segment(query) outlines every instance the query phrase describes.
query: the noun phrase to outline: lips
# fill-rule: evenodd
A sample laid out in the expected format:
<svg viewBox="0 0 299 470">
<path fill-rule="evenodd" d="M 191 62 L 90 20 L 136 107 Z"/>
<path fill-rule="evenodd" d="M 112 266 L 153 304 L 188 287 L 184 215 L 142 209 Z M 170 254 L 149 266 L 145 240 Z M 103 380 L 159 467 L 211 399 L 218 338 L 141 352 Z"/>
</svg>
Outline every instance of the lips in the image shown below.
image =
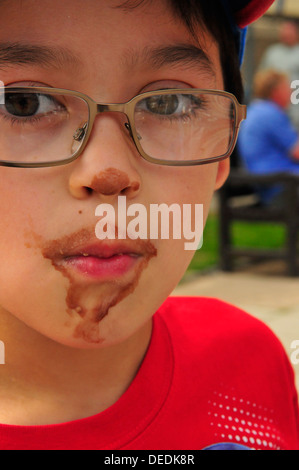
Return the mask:
<svg viewBox="0 0 299 470">
<path fill-rule="evenodd" d="M 112 241 L 99 242 L 88 245 L 80 246 L 72 249 L 63 250 L 59 250 L 59 254 L 64 256 L 64 258 L 77 256 L 82 257 L 93 257 L 102 259 L 106 259 L 121 255 L 134 255 L 138 256 L 143 254 L 143 251 L 139 245 L 139 240 L 135 242 L 131 241 L 126 242 Z"/>
<path fill-rule="evenodd" d="M 142 258 L 142 253 L 132 246 L 116 243 L 106 244 L 100 243 L 102 244 L 84 247 L 76 252 L 68 255 L 62 258 L 61 263 L 67 268 L 72 269 L 86 276 L 97 278 L 112 278 L 122 276 L 137 264 L 138 258 Z"/>
<path fill-rule="evenodd" d="M 114 255 L 110 257 L 101 258 L 93 256 L 76 256 L 65 259 L 64 264 L 67 267 L 75 270 L 84 275 L 97 278 L 112 278 L 124 275 L 128 271 L 137 263 L 138 256 L 133 254 L 121 254 L 117 255 Z"/>
<path fill-rule="evenodd" d="M 112 279 L 123 276 L 133 268 L 141 260 L 154 255 L 156 251 L 152 244 L 147 240 L 94 240 L 94 231 L 92 235 L 86 228 L 73 234 L 66 236 L 59 240 L 54 240 L 47 245 L 43 251 L 43 255 L 47 258 L 51 259 L 52 263 L 57 269 L 70 271 L 86 278 L 105 279 Z"/>
</svg>

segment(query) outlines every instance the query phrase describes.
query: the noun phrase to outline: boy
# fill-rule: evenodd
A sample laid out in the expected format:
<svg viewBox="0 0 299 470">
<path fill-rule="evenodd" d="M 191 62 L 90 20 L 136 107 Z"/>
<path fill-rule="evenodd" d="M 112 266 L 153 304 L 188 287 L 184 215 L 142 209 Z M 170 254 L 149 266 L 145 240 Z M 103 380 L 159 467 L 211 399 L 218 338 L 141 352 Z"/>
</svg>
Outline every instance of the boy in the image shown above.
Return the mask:
<svg viewBox="0 0 299 470">
<path fill-rule="evenodd" d="M 184 239 L 138 239 L 118 233 L 122 212 L 117 223 L 107 219 L 107 229 L 120 236 L 101 240 L 95 236 L 95 213 L 100 205 L 117 210 L 120 196 L 125 197 L 127 208 L 138 202 L 147 209 L 152 204 L 203 204 L 204 221 L 213 192 L 225 182 L 229 169 L 228 155 L 232 150 L 240 121 L 245 117 L 245 111 L 227 91 L 234 91 L 241 100 L 241 84 L 237 58 L 243 40 L 234 22 L 242 26 L 261 15 L 272 2 L 209 2 L 89 0 L 83 3 L 76 0 L 12 0 L 1 2 L 0 54 L 1 78 L 5 86 L 1 108 L 1 211 L 0 330 L 5 349 L 5 363 L 1 368 L 0 446 L 6 449 L 202 449 L 217 443 L 244 444 L 252 448 L 298 448 L 297 400 L 291 368 L 278 342 L 263 325 L 231 306 L 212 299 L 167 299 L 189 264 L 193 252 L 184 249 Z"/>
</svg>

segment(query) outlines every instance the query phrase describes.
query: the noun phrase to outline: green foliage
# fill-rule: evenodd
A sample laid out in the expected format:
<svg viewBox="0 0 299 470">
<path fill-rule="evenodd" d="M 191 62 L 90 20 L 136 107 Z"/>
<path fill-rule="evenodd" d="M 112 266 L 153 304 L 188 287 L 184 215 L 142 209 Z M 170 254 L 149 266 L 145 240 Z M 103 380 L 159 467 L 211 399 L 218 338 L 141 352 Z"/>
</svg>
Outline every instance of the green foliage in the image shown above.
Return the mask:
<svg viewBox="0 0 299 470">
<path fill-rule="evenodd" d="M 270 249 L 283 247 L 285 237 L 285 231 L 283 227 L 270 223 L 259 223 L 235 222 L 233 226 L 232 235 L 234 245 L 241 247 L 252 247 Z M 219 259 L 219 223 L 217 214 L 211 214 L 209 215 L 204 232 L 202 248 L 196 252 L 189 266 L 188 271 L 199 271 L 215 267 L 217 267 Z"/>
</svg>

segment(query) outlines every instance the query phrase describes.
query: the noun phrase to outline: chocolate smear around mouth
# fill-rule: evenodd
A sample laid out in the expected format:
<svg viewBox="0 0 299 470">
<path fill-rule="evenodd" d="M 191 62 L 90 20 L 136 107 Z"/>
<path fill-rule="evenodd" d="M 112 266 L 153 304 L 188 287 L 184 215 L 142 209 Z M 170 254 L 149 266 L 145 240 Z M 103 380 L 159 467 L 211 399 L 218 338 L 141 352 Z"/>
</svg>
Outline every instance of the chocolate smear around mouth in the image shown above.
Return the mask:
<svg viewBox="0 0 299 470">
<path fill-rule="evenodd" d="M 137 252 L 140 253 L 134 268 L 128 273 L 121 277 L 116 279 L 93 283 L 85 282 L 80 279 L 61 261 L 64 254 L 71 253 L 75 247 L 89 243 L 91 238 L 91 231 L 87 229 L 83 229 L 71 235 L 63 237 L 60 239 L 43 243 L 42 250 L 42 254 L 44 258 L 49 259 L 56 270 L 69 280 L 69 284 L 66 297 L 67 313 L 71 316 L 79 319 L 76 325 L 73 335 L 76 338 L 80 338 L 89 343 L 102 343 L 99 324 L 108 314 L 110 309 L 134 291 L 138 283 L 143 270 L 146 268 L 151 258 L 157 255 L 157 250 L 149 240 L 134 240 Z"/>
</svg>

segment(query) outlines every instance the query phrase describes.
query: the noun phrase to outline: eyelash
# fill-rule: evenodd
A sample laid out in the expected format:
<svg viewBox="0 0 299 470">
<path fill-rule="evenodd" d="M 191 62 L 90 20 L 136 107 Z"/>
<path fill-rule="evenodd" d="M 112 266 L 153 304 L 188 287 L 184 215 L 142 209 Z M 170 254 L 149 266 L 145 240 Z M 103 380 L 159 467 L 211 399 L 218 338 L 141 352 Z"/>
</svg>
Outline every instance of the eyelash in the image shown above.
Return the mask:
<svg viewBox="0 0 299 470">
<path fill-rule="evenodd" d="M 11 116 L 5 115 L 4 114 L 0 117 L 8 122 L 13 126 L 16 124 L 17 125 L 23 125 L 27 123 L 33 124 L 40 121 L 41 119 L 41 117 L 37 117 L 23 118 L 15 118 Z"/>
<path fill-rule="evenodd" d="M 159 118 L 161 120 L 166 120 L 169 122 L 187 122 L 191 120 L 191 118 L 196 116 L 196 110 L 192 110 L 192 113 L 179 115 L 170 115 L 166 116 L 160 115 Z"/>
</svg>

